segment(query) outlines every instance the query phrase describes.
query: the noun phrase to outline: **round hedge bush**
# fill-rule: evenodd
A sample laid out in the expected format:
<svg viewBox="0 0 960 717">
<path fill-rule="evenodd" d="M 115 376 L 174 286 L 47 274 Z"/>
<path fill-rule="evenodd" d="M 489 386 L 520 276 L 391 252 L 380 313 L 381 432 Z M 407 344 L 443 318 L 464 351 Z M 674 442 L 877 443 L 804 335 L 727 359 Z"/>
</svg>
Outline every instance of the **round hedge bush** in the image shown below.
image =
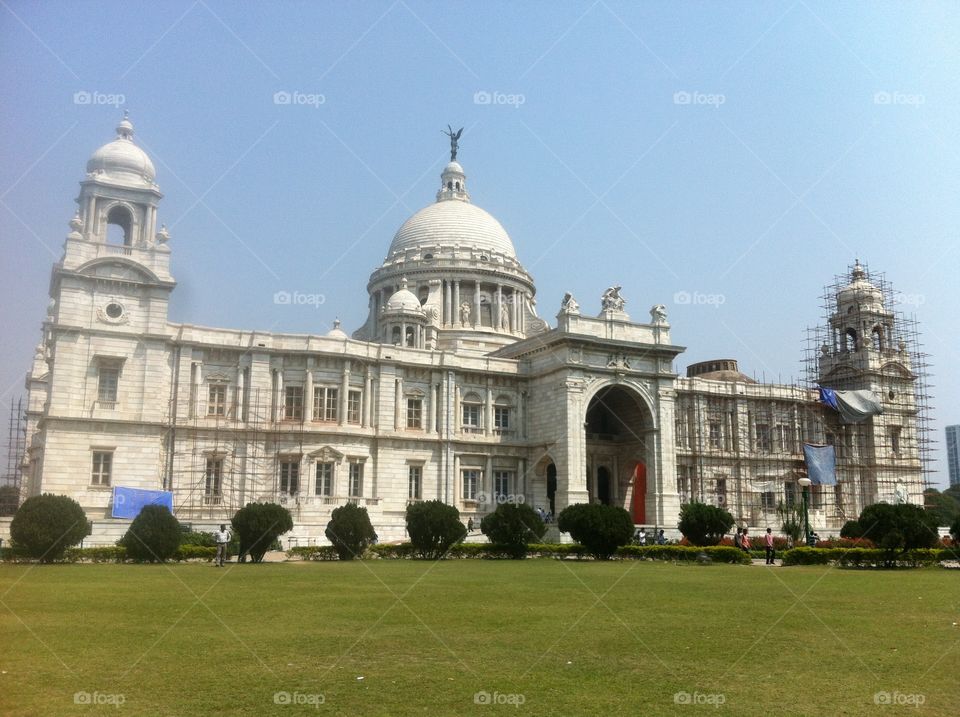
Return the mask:
<svg viewBox="0 0 960 717">
<path fill-rule="evenodd" d="M 28 498 L 18 509 L 11 523 L 10 530 L 11 539 L 14 545 L 27 556 L 48 563 L 62 558 L 66 549 L 80 543 L 91 531 L 91 526 L 81 506 L 74 500 L 66 496 L 49 494 Z"/>
<path fill-rule="evenodd" d="M 417 553 L 423 558 L 438 559 L 443 557 L 453 545 L 463 540 L 467 533 L 466 527 L 461 523 L 458 509 L 438 500 L 431 500 L 408 505 L 406 511 L 406 526 L 410 541 Z"/>
<path fill-rule="evenodd" d="M 484 516 L 481 522 L 481 530 L 492 543 L 500 547 L 514 559 L 524 558 L 528 549 L 528 543 L 539 543 L 546 531 L 546 526 L 533 508 L 526 504 L 505 503 L 498 506 L 494 512 Z"/>
<path fill-rule="evenodd" d="M 239 548 L 241 560 L 249 555 L 254 563 L 262 562 L 264 554 L 273 547 L 280 535 L 292 530 L 293 522 L 289 510 L 276 503 L 251 503 L 237 511 L 231 522 L 234 531 L 239 537 Z"/>
<path fill-rule="evenodd" d="M 608 559 L 622 546 L 630 543 L 634 528 L 632 520 L 628 512 L 621 507 L 598 504 L 575 504 L 567 507 L 558 515 L 558 527 L 560 531 L 569 533 L 574 540 L 588 549 L 593 556 L 599 559 Z"/>
<path fill-rule="evenodd" d="M 165 505 L 145 505 L 134 519 L 123 537 L 118 544 L 125 548 L 127 557 L 138 562 L 164 562 L 175 554 L 180 545 L 181 530 L 178 522 Z"/>
<path fill-rule="evenodd" d="M 358 506 L 352 503 L 348 503 L 333 510 L 324 534 L 334 547 L 340 560 L 350 560 L 361 557 L 368 547 L 377 541 L 377 535 L 373 528 L 366 508 Z"/>
</svg>

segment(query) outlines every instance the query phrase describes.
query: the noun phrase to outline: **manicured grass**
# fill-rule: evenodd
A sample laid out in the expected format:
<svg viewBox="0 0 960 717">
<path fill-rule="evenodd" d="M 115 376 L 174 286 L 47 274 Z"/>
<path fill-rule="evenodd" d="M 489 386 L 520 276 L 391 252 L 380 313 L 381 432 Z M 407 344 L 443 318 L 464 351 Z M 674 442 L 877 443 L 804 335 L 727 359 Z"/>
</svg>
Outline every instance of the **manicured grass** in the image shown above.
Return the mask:
<svg viewBox="0 0 960 717">
<path fill-rule="evenodd" d="M 0 715 L 116 714 L 121 715 L 463 715 L 467 714 L 598 715 L 708 714 L 713 715 L 955 715 L 959 699 L 956 665 L 960 632 L 960 572 L 942 569 L 860 571 L 821 567 L 697 566 L 642 562 L 504 561 L 456 560 L 439 563 L 382 560 L 359 563 L 291 563 L 213 567 L 207 564 L 0 566 Z M 877 692 L 920 695 L 925 702 L 919 710 L 875 705 Z M 74 705 L 76 692 L 123 695 L 123 707 Z M 324 695 L 320 707 L 275 705 L 276 692 Z M 477 692 L 522 695 L 523 706 L 474 704 Z M 676 705 L 678 691 L 724 703 L 718 707 Z"/>
</svg>

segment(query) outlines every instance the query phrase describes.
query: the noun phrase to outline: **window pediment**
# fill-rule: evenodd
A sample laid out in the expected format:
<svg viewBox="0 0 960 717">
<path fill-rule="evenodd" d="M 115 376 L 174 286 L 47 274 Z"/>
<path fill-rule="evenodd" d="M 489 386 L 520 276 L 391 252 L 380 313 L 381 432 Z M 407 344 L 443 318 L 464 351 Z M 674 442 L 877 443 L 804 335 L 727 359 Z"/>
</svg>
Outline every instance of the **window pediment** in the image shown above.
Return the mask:
<svg viewBox="0 0 960 717">
<path fill-rule="evenodd" d="M 307 457 L 318 462 L 340 462 L 344 459 L 344 454 L 329 446 L 325 446 L 307 455 L 309 456 Z"/>
</svg>

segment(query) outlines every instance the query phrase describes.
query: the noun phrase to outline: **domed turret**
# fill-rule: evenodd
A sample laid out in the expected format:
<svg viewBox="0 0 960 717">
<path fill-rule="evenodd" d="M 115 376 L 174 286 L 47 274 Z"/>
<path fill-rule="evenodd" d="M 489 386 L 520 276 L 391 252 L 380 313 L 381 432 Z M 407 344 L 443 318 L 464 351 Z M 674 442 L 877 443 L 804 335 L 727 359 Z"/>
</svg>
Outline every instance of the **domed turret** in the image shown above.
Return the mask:
<svg viewBox="0 0 960 717">
<path fill-rule="evenodd" d="M 326 335 L 327 337 L 339 339 L 347 339 L 348 335 L 341 329 L 341 323 L 339 319 L 335 319 L 333 327 Z"/>
<path fill-rule="evenodd" d="M 860 304 L 882 304 L 883 299 L 881 290 L 868 280 L 866 272 L 857 259 L 851 273 L 851 281 L 837 293 L 838 304 L 844 304 L 852 302 Z"/>
<path fill-rule="evenodd" d="M 156 178 L 155 168 L 148 155 L 133 142 L 133 126 L 126 111 L 123 118 L 116 128 L 117 135 L 116 139 L 102 146 L 93 153 L 87 163 L 86 172 L 93 177 L 113 183 L 153 186 Z"/>
</svg>

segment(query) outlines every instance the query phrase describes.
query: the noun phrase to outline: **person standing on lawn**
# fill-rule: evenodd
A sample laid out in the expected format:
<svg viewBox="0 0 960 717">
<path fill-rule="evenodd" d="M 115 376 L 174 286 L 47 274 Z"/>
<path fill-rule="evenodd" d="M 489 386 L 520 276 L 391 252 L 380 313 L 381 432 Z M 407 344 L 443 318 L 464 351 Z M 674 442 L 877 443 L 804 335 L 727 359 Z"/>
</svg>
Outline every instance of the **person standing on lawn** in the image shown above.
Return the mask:
<svg viewBox="0 0 960 717">
<path fill-rule="evenodd" d="M 772 533 L 772 529 L 768 527 L 766 531 L 765 540 L 766 564 L 773 565 L 775 553 L 774 546 L 774 539 Z"/>
<path fill-rule="evenodd" d="M 217 546 L 215 565 L 218 567 L 223 567 L 225 562 L 227 546 L 231 539 L 231 534 L 227 529 L 225 524 L 220 524 L 220 530 L 214 534 Z"/>
<path fill-rule="evenodd" d="M 741 546 L 742 550 L 749 553 L 751 549 L 750 539 L 748 535 L 748 530 L 745 526 L 742 530 Z"/>
</svg>

